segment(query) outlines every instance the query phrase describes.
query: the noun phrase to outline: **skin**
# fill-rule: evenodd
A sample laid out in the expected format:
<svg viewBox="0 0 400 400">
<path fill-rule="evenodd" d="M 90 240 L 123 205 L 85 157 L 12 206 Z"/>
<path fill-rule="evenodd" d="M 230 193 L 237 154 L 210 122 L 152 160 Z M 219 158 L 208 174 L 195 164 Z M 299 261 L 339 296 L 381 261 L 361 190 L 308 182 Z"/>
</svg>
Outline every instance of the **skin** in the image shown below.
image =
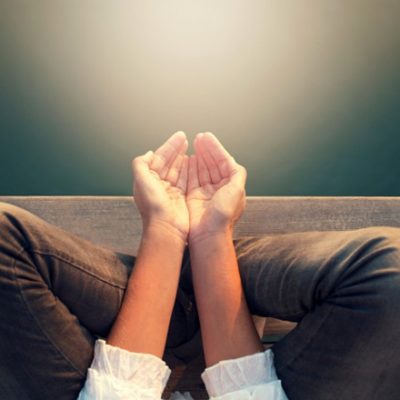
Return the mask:
<svg viewBox="0 0 400 400">
<path fill-rule="evenodd" d="M 143 231 L 134 269 L 131 273 L 120 310 L 107 339 L 108 344 L 134 352 L 147 353 L 162 357 L 164 350 L 172 311 L 175 300 L 184 248 L 189 230 L 189 216 L 185 201 L 185 195 L 187 184 L 188 158 L 183 155 L 188 146 L 184 133 L 177 132 L 154 152 L 150 151 L 143 155 L 135 158 L 132 163 L 135 201 L 142 218 Z"/>
<path fill-rule="evenodd" d="M 189 245 L 196 301 L 199 314 L 206 365 L 210 366 L 222 360 L 240 357 L 264 350 L 244 298 L 233 241 L 233 227 L 245 208 L 245 183 L 247 174 L 245 168 L 237 163 L 211 132 L 197 134 L 194 144 L 195 155 L 186 156 L 188 143 L 184 132 L 176 132 L 154 152 L 150 151 L 132 160 L 135 201 L 142 217 L 143 233 L 134 269 L 130 277 L 120 311 L 107 339 L 109 344 L 131 351 L 156 355 L 161 358 L 164 352 L 168 329 L 177 289 L 180 270 L 185 244 Z"/>
<path fill-rule="evenodd" d="M 233 230 L 234 224 L 243 212 L 245 205 L 245 192 L 246 170 L 234 160 L 214 135 L 205 133 L 197 136 L 194 143 L 196 155 L 190 158 L 188 181 L 187 198 L 190 220 L 189 245 L 195 295 L 199 315 L 206 366 L 210 366 L 222 360 L 237 358 L 264 350 L 246 303 L 242 288 L 235 250 L 233 244 Z"/>
</svg>

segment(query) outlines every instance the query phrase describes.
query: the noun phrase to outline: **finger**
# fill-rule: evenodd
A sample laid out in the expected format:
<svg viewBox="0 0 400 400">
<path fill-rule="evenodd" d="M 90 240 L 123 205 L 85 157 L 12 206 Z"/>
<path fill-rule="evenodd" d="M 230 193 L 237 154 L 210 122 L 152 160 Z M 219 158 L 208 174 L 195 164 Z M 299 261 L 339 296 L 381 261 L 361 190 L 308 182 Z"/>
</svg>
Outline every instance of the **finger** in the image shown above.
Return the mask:
<svg viewBox="0 0 400 400">
<path fill-rule="evenodd" d="M 161 179 L 166 179 L 166 178 L 169 173 L 169 171 L 178 156 L 183 154 L 186 153 L 188 146 L 188 142 L 186 138 L 181 144 L 180 147 L 175 154 L 171 157 L 169 161 L 162 169 L 159 173 Z"/>
<path fill-rule="evenodd" d="M 201 134 L 197 136 L 199 138 L 197 142 L 199 151 L 201 152 L 204 161 L 207 166 L 211 179 L 212 183 L 216 184 L 217 183 L 221 181 L 222 177 L 221 173 L 216 162 L 212 156 L 208 148 L 204 144 L 202 138 L 203 138 L 203 134 Z"/>
<path fill-rule="evenodd" d="M 188 178 L 187 188 L 187 192 L 191 192 L 190 191 L 199 187 L 198 173 L 197 158 L 195 155 L 191 155 L 189 159 Z"/>
<path fill-rule="evenodd" d="M 152 163 L 150 167 L 158 173 L 162 171 L 165 166 L 171 163 L 171 158 L 176 156 L 186 139 L 184 132 L 178 131 L 169 137 L 166 142 L 161 145 L 154 153 L 154 158 Z"/>
<path fill-rule="evenodd" d="M 198 163 L 198 177 L 200 185 L 203 186 L 211 183 L 211 179 L 210 174 L 208 170 L 208 168 L 203 158 L 198 144 L 199 140 L 197 136 L 194 143 L 195 150 L 196 152 L 196 156 Z"/>
<path fill-rule="evenodd" d="M 204 147 L 208 149 L 210 153 L 217 165 L 219 170 L 222 177 L 226 177 L 231 175 L 236 165 L 237 165 L 234 159 L 215 136 L 211 132 L 207 132 L 202 135 L 201 139 Z"/>
<path fill-rule="evenodd" d="M 153 159 L 154 155 L 153 151 L 149 150 L 151 151 L 149 151 L 143 155 L 136 157 L 132 160 L 132 168 L 134 176 L 137 177 L 149 173 L 149 166 Z"/>
<path fill-rule="evenodd" d="M 234 171 L 231 176 L 230 181 L 234 183 L 239 187 L 245 187 L 247 175 L 247 170 L 242 166 L 238 164 L 237 163 L 237 167 Z"/>
<path fill-rule="evenodd" d="M 168 171 L 167 175 L 165 178 L 171 185 L 176 186 L 176 183 L 179 177 L 180 172 L 182 164 L 184 157 L 182 154 L 178 154 Z"/>
<path fill-rule="evenodd" d="M 176 187 L 182 190 L 182 192 L 186 193 L 187 189 L 188 179 L 189 159 L 189 155 L 183 155 L 183 159 L 180 171 L 179 177 L 176 183 Z"/>
</svg>

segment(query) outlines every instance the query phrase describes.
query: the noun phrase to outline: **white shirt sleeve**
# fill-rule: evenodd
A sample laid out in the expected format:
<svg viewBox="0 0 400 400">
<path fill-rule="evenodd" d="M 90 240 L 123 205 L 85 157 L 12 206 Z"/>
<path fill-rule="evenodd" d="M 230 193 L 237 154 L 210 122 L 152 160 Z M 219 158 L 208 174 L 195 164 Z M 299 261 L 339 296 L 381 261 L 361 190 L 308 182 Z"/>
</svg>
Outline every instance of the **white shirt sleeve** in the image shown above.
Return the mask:
<svg viewBox="0 0 400 400">
<path fill-rule="evenodd" d="M 170 369 L 162 359 L 151 354 L 131 352 L 108 344 L 103 339 L 98 339 L 95 344 L 93 360 L 88 372 L 85 384 L 81 391 L 77 400 L 161 400 L 161 396 L 171 373 Z M 270 349 L 266 351 L 230 360 L 224 360 L 211 367 L 205 369 L 201 376 L 211 400 L 287 400 L 280 381 L 277 377 L 273 361 L 273 354 Z M 170 400 L 193 400 L 188 392 L 182 393 L 176 392 L 171 395 Z"/>
<path fill-rule="evenodd" d="M 94 358 L 88 372 L 85 384 L 79 395 L 78 400 L 160 400 L 163 391 L 170 375 L 171 371 L 164 361 L 160 358 L 150 354 L 132 352 L 107 344 L 103 339 L 98 339 L 95 344 L 94 353 Z"/>
<path fill-rule="evenodd" d="M 273 361 L 273 353 L 271 349 L 265 351 L 242 357 L 236 359 L 224 360 L 210 367 L 205 369 L 201 376 L 211 399 L 220 400 L 287 400 L 286 395 L 277 376 Z"/>
</svg>

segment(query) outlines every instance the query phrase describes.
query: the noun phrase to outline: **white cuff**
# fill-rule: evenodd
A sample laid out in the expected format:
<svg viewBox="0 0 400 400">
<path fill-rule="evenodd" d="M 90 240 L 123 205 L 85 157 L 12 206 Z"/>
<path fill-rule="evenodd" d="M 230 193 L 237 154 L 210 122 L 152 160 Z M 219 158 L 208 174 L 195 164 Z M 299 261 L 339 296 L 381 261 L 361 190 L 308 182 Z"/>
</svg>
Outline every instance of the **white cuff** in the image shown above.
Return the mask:
<svg viewBox="0 0 400 400">
<path fill-rule="evenodd" d="M 151 354 L 131 352 L 108 344 L 103 339 L 98 339 L 95 344 L 94 353 L 94 358 L 88 372 L 87 378 L 84 389 L 82 394 L 82 398 L 121 399 L 128 396 L 135 399 L 141 394 L 140 398 L 145 398 L 160 399 L 171 372 L 169 368 L 163 360 Z"/>
<path fill-rule="evenodd" d="M 208 368 L 202 373 L 201 377 L 206 387 L 208 394 L 212 397 L 222 396 L 228 393 L 240 390 L 246 388 L 262 384 L 266 384 L 278 380 L 273 362 L 273 354 L 270 348 L 268 350 L 234 359 L 227 360 L 223 360 Z"/>
<path fill-rule="evenodd" d="M 261 384 L 236 391 L 227 393 L 223 395 L 216 397 L 210 397 L 210 400 L 288 400 L 285 393 L 282 388 L 280 380 L 276 380 L 265 384 Z"/>
</svg>

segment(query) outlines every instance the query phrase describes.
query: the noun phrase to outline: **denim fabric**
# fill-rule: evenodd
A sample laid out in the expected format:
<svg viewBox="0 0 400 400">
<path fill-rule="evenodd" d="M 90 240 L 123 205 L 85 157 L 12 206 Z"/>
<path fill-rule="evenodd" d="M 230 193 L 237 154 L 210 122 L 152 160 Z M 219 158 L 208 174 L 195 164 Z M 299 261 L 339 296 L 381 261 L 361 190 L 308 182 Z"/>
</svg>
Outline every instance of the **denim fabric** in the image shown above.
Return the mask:
<svg viewBox="0 0 400 400">
<path fill-rule="evenodd" d="M 340 400 L 375 399 L 396 400 L 400 398 L 400 242 L 400 230 L 396 228 L 374 227 L 349 231 L 291 233 L 238 238 L 234 240 L 245 295 L 252 314 L 275 317 L 298 322 L 297 327 L 273 347 L 277 373 L 290 400 Z M 0 398 L 8 400 L 76 399 L 83 384 L 92 359 L 94 342 L 97 337 L 106 337 L 119 310 L 127 282 L 135 262 L 135 256 L 118 253 L 92 243 L 46 222 L 26 210 L 0 202 Z M 167 339 L 167 347 L 180 349 L 199 329 L 191 279 L 189 250 L 185 248 L 179 289 Z"/>
</svg>

